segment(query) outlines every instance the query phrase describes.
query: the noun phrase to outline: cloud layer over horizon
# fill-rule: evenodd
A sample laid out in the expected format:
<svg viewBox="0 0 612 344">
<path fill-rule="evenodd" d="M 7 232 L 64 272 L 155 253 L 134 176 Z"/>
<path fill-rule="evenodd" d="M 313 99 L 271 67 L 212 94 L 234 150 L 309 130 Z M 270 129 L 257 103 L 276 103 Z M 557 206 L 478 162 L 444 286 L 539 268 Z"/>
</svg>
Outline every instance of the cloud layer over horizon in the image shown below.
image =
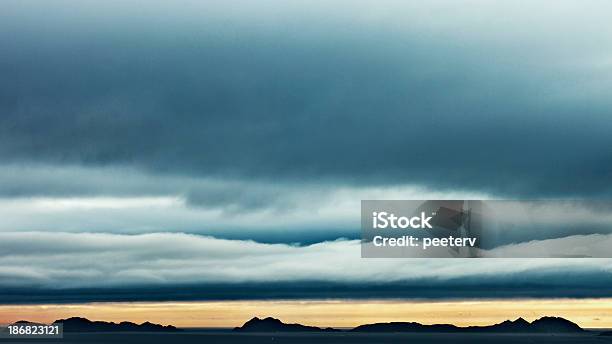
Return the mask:
<svg viewBox="0 0 612 344">
<path fill-rule="evenodd" d="M 608 287 L 612 280 L 612 259 L 491 259 L 466 260 L 382 259 L 359 259 L 359 241 L 333 241 L 302 247 L 283 244 L 263 244 L 250 241 L 227 240 L 177 233 L 157 233 L 136 235 L 22 232 L 18 233 L 0 233 L 0 286 L 3 290 L 0 303 L 125 301 L 164 300 L 248 299 L 371 298 L 438 299 L 455 298 L 574 297 L 611 297 L 612 293 Z M 601 242 L 602 250 L 612 238 L 599 237 L 591 239 Z M 542 242 L 544 249 L 554 247 Z M 571 240 L 590 240 L 586 237 Z"/>
<path fill-rule="evenodd" d="M 481 261 L 467 264 L 460 261 L 362 261 L 356 251 L 360 199 L 608 199 L 612 197 L 612 45 L 611 3 L 603 1 L 535 1 L 520 4 L 494 1 L 231 1 L 112 1 L 108 2 L 4 0 L 0 4 L 0 242 L 0 286 L 12 287 L 0 301 L 74 300 L 161 299 L 271 297 L 411 297 L 533 296 L 548 294 L 563 297 L 609 296 L 610 261 L 572 260 Z M 612 218 L 603 216 L 575 230 L 592 240 Z M 558 239 L 554 223 L 547 223 L 537 240 Z M 521 233 L 500 243 L 508 246 L 523 242 Z M 376 286 L 379 278 L 393 283 Z"/>
</svg>

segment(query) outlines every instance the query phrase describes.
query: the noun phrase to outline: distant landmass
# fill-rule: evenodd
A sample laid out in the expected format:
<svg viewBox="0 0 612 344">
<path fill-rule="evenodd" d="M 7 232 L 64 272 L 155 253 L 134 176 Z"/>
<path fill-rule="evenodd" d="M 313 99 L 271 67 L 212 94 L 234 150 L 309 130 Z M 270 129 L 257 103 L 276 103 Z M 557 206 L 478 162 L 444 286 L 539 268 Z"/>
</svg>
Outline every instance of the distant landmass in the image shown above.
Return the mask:
<svg viewBox="0 0 612 344">
<path fill-rule="evenodd" d="M 501 323 L 488 326 L 480 326 L 460 327 L 448 324 L 441 324 L 427 325 L 414 322 L 401 322 L 379 323 L 361 325 L 346 331 L 353 332 L 392 333 L 402 332 L 407 333 L 580 333 L 585 331 L 576 324 L 566 319 L 558 317 L 543 317 L 530 323 L 523 318 L 519 318 L 513 321 L 507 320 Z M 263 319 L 255 317 L 248 321 L 242 327 L 236 327 L 233 331 L 250 332 L 318 332 L 341 331 L 341 330 L 330 328 L 322 328 L 297 324 L 287 324 L 278 319 L 270 317 Z"/>
<path fill-rule="evenodd" d="M 460 327 L 453 325 L 444 324 L 426 325 L 414 322 L 403 322 L 381 323 L 362 325 L 350 330 L 353 332 L 438 332 L 455 333 L 459 332 L 480 333 L 574 333 L 583 332 L 584 330 L 574 323 L 566 319 L 558 317 L 543 317 L 530 323 L 523 318 L 519 318 L 513 321 L 509 320 L 496 324 L 488 326 L 480 326 Z"/>
<path fill-rule="evenodd" d="M 92 321 L 88 319 L 79 317 L 72 317 L 72 318 L 56 320 L 52 324 L 63 324 L 63 332 L 176 332 L 181 330 L 171 325 L 166 326 L 147 322 L 140 324 L 129 322 L 124 322 L 118 323 L 99 321 Z M 21 320 L 14 324 L 26 324 L 24 323 L 34 324 L 36 323 Z"/>
<path fill-rule="evenodd" d="M 494 325 L 461 327 L 450 324 L 440 324 L 428 325 L 415 322 L 397 322 L 365 324 L 352 329 L 342 330 L 328 327 L 324 328 L 293 323 L 285 323 L 278 319 L 270 317 L 262 318 L 254 317 L 239 327 L 232 329 L 236 332 L 347 332 L 364 333 L 470 333 L 474 334 L 483 333 L 515 333 L 519 334 L 550 333 L 560 333 L 573 334 L 585 332 L 580 326 L 566 319 L 559 317 L 545 317 L 529 322 L 522 318 L 514 320 L 508 320 Z M 177 332 L 181 330 L 171 325 L 163 325 L 147 322 L 140 324 L 129 322 L 113 323 L 115 322 L 94 321 L 79 317 L 56 320 L 53 324 L 63 324 L 63 332 Z M 601 336 L 612 336 L 612 332 L 601 332 Z M 26 323 L 32 323 L 25 321 L 19 321 L 15 324 Z"/>
<path fill-rule="evenodd" d="M 323 328 L 298 324 L 291 324 L 283 323 L 281 320 L 270 317 L 262 319 L 255 317 L 238 327 L 234 328 L 234 331 L 249 332 L 331 332 L 337 332 L 341 330 L 330 328 Z"/>
<path fill-rule="evenodd" d="M 171 325 L 165 325 L 167 326 L 146 322 L 139 324 L 128 322 L 122 322 L 118 323 L 99 321 L 92 321 L 88 319 L 79 317 L 72 317 L 72 318 L 56 320 L 54 324 L 60 323 L 63 324 L 63 331 L 66 332 L 173 332 L 180 331 L 179 329 Z"/>
<path fill-rule="evenodd" d="M 46 324 L 38 323 L 22 320 L 21 320 L 14 323 L 12 324 L 15 325 L 29 325 L 42 326 L 46 326 Z"/>
</svg>

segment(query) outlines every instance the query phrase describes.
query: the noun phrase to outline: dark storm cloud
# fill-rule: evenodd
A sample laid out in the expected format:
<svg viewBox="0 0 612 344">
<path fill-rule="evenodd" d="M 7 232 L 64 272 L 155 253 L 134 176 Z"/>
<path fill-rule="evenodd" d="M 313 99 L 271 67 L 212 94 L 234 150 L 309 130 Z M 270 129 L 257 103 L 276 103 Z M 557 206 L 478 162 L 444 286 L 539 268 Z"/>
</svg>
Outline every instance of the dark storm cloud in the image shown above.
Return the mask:
<svg viewBox="0 0 612 344">
<path fill-rule="evenodd" d="M 468 189 L 505 195 L 530 197 L 610 195 L 612 176 L 611 104 L 604 91 L 611 83 L 610 71 L 598 61 L 609 57 L 607 50 L 592 43 L 609 37 L 611 31 L 593 25 L 580 30 L 588 38 L 551 45 L 547 30 L 533 23 L 531 36 L 493 25 L 487 30 L 457 30 L 406 24 L 396 17 L 384 17 L 372 26 L 344 18 L 316 21 L 306 15 L 293 20 L 239 15 L 207 16 L 205 5 L 198 21 L 192 16 L 147 19 L 109 14 L 62 17 L 67 10 L 50 9 L 43 15 L 9 4 L 5 23 L 1 24 L 0 89 L 0 157 L 3 161 L 98 166 L 131 166 L 155 173 L 199 177 L 227 177 L 296 183 L 316 181 L 365 185 L 415 183 L 441 189 Z M 194 202 L 209 202 L 198 194 L 189 197 Z"/>
</svg>

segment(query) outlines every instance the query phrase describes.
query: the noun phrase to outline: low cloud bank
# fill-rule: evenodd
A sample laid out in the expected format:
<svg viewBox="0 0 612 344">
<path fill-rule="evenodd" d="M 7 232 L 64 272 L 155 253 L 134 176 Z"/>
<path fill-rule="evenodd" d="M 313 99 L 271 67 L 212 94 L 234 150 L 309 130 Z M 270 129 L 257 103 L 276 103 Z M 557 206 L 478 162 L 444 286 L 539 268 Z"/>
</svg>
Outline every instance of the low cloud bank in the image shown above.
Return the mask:
<svg viewBox="0 0 612 344">
<path fill-rule="evenodd" d="M 56 302 L 67 301 L 174 299 L 247 299 L 333 297 L 353 298 L 400 297 L 404 298 L 491 297 L 579 297 L 612 296 L 609 286 L 612 281 L 612 259 L 514 259 L 476 260 L 448 259 L 361 259 L 359 253 L 359 242 L 355 240 L 326 242 L 303 247 L 280 244 L 263 244 L 250 241 L 227 240 L 177 233 L 161 233 L 136 235 L 22 232 L 0 234 L 0 287 L 7 291 L 0 298 L 0 303 L 31 302 L 37 299 Z"/>
</svg>

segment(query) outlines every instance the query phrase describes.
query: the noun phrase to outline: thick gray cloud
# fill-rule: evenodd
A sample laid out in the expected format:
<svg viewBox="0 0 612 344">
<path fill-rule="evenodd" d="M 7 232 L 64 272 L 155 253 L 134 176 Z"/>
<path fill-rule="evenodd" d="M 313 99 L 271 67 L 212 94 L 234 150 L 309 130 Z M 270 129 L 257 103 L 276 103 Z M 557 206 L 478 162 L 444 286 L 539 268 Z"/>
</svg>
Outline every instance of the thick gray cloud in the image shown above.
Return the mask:
<svg viewBox="0 0 612 344">
<path fill-rule="evenodd" d="M 273 245 L 180 234 L 161 233 L 132 236 L 106 234 L 30 233 L 0 233 L 0 286 L 3 290 L 0 303 L 48 301 L 142 300 L 147 299 L 236 299 L 334 297 L 402 297 L 406 298 L 499 297 L 580 297 L 611 296 L 609 286 L 612 279 L 612 262 L 608 259 L 530 259 L 478 260 L 446 259 L 433 260 L 381 259 L 360 259 L 359 254 L 359 241 L 336 241 L 301 247 L 279 244 Z"/>
<path fill-rule="evenodd" d="M 612 166 L 611 105 L 607 91 L 612 85 L 610 66 L 612 50 L 602 42 L 612 41 L 612 28 L 602 13 L 607 4 L 599 3 L 583 7 L 568 1 L 551 9 L 540 2 L 530 6 L 487 3 L 475 10 L 460 5 L 390 2 L 380 7 L 364 1 L 341 14 L 318 17 L 330 9 L 344 9 L 345 3 L 285 4 L 270 1 L 257 7 L 240 2 L 234 7 L 214 2 L 169 6 L 156 3 L 146 10 L 149 15 L 139 15 L 135 4 L 100 6 L 66 2 L 66 7 L 48 4 L 33 6 L 29 3 L 3 2 L 0 38 L 4 50 L 0 58 L 0 158 L 4 161 L 139 167 L 152 173 L 278 181 L 286 183 L 317 182 L 378 185 L 413 183 L 441 189 L 468 189 L 507 196 L 609 196 Z M 494 21 L 490 16 L 502 10 L 514 16 Z M 578 20 L 582 23 L 569 28 L 564 23 Z"/>
<path fill-rule="evenodd" d="M 306 244 L 343 238 L 355 239 L 360 237 L 360 199 L 486 199 L 490 195 L 464 192 L 442 192 L 412 185 L 398 185 L 383 187 L 349 186 L 340 184 L 330 185 L 315 183 L 290 184 L 209 178 L 184 177 L 143 173 L 133 169 L 0 165 L 0 179 L 6 183 L 0 186 L 0 232 L 23 231 L 125 233 L 178 232 L 200 234 L 229 239 L 249 239 L 267 243 L 295 243 Z M 479 240 L 480 247 L 487 249 L 503 245 L 534 240 L 550 239 L 582 234 L 610 234 L 612 226 L 611 202 L 593 201 L 563 201 L 507 202 L 485 201 L 481 223 L 483 235 Z"/>
<path fill-rule="evenodd" d="M 360 199 L 401 198 L 419 199 L 424 198 L 478 199 L 487 198 L 484 194 L 465 192 L 441 192 L 413 185 L 398 185 L 386 187 L 353 187 L 341 184 L 307 183 L 298 184 L 250 181 L 241 179 L 190 177 L 152 174 L 128 168 L 86 168 L 75 166 L 51 166 L 39 165 L 0 165 L 0 228 L 0 232 L 13 231 L 47 231 L 131 233 L 164 232 L 168 231 L 205 234 L 227 239 L 252 239 L 260 242 L 309 243 L 336 239 L 341 237 L 358 238 Z"/>
</svg>

